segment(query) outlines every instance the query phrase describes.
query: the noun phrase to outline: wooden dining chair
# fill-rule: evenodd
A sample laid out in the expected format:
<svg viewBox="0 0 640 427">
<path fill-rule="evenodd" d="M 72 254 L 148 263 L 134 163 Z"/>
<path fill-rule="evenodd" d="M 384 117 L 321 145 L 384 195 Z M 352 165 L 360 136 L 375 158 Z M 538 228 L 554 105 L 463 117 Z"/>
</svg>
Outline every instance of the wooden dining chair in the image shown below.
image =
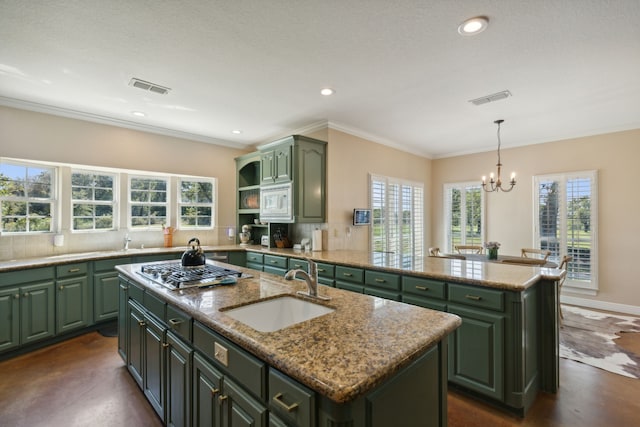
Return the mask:
<svg viewBox="0 0 640 427">
<path fill-rule="evenodd" d="M 477 245 L 454 245 L 454 249 L 455 249 L 457 253 L 462 254 L 466 253 L 481 254 L 483 253 L 483 246 Z"/>
<path fill-rule="evenodd" d="M 559 312 L 560 320 L 563 319 L 563 315 L 560 302 L 560 295 L 561 289 L 566 279 L 568 271 L 568 265 L 573 259 L 573 257 L 568 255 L 564 255 L 558 268 L 561 270 L 564 270 L 565 274 L 559 282 L 557 288 L 557 292 L 558 308 Z"/>
<path fill-rule="evenodd" d="M 521 256 L 524 258 L 534 258 L 541 259 L 545 261 L 546 261 L 551 254 L 551 251 L 547 250 L 531 248 L 522 248 L 521 251 Z"/>
<path fill-rule="evenodd" d="M 440 251 L 439 247 L 430 247 L 428 250 L 429 256 L 438 256 L 440 255 Z"/>
</svg>

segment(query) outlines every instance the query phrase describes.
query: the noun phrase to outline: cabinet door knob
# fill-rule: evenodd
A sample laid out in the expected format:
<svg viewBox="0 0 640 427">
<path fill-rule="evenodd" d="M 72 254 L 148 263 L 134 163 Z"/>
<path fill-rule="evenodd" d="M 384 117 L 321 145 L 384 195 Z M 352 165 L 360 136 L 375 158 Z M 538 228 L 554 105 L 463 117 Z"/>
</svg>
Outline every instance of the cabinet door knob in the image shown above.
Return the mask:
<svg viewBox="0 0 640 427">
<path fill-rule="evenodd" d="M 162 347 L 164 348 L 168 348 L 169 346 L 169 344 L 167 343 L 162 343 Z"/>
<path fill-rule="evenodd" d="M 220 395 L 218 398 L 219 403 L 221 406 L 223 402 L 228 399 L 228 396 L 224 395 Z"/>
<path fill-rule="evenodd" d="M 20 297 L 20 295 L 19 294 L 15 294 L 14 297 L 15 299 L 19 299 Z"/>
<path fill-rule="evenodd" d="M 25 297 L 29 297 L 29 293 L 27 292 L 26 292 L 22 295 Z"/>
<path fill-rule="evenodd" d="M 141 327 L 145 326 L 145 322 L 143 320 L 139 320 L 141 321 L 138 321 L 138 325 Z"/>
<path fill-rule="evenodd" d="M 60 285 L 59 288 L 60 291 L 64 290 L 64 286 L 62 285 Z"/>
<path fill-rule="evenodd" d="M 219 393 L 220 389 L 216 388 L 212 388 L 214 389 L 211 389 L 211 394 L 212 396 L 216 396 L 217 393 Z"/>
</svg>

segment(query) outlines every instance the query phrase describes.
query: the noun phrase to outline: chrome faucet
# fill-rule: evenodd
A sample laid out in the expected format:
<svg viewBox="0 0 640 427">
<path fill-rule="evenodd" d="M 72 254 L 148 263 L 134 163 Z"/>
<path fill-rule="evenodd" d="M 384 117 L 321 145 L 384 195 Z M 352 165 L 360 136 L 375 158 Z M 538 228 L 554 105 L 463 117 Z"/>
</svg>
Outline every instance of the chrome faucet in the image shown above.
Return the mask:
<svg viewBox="0 0 640 427">
<path fill-rule="evenodd" d="M 129 249 L 129 243 L 131 242 L 131 238 L 129 237 L 128 232 L 125 236 L 124 241 L 124 246 L 123 250 L 125 251 Z"/>
<path fill-rule="evenodd" d="M 317 266 L 315 262 L 309 259 L 307 259 L 309 267 L 309 271 L 305 272 L 304 270 L 298 269 L 289 270 L 284 276 L 285 280 L 291 280 L 295 279 L 299 275 L 304 279 L 306 283 L 308 288 L 307 292 L 299 291 L 296 293 L 306 296 L 319 299 L 326 300 L 330 300 L 330 298 L 325 296 L 320 296 L 317 291 L 318 283 L 318 275 Z"/>
</svg>

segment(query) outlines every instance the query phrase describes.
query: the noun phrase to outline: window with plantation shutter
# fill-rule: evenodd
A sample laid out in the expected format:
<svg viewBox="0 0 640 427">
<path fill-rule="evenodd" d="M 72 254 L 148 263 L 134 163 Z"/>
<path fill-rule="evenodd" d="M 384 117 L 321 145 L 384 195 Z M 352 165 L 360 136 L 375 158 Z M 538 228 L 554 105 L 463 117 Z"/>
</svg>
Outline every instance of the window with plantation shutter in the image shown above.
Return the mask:
<svg viewBox="0 0 640 427">
<path fill-rule="evenodd" d="M 574 257 L 567 267 L 567 277 L 564 286 L 575 292 L 595 295 L 598 289 L 597 272 L 597 171 L 592 171 L 534 176 L 534 203 L 535 209 L 534 222 L 535 243 L 538 248 L 552 251 L 549 259 L 559 264 L 565 254 Z"/>
<path fill-rule="evenodd" d="M 371 240 L 371 250 L 375 253 L 390 253 L 398 255 L 402 262 L 403 266 L 412 266 L 413 257 L 422 257 L 424 245 L 424 190 L 422 184 L 405 181 L 387 177 L 371 175 L 370 180 L 370 197 L 372 213 Z"/>
<path fill-rule="evenodd" d="M 450 253 L 454 252 L 454 246 L 459 244 L 468 245 L 482 245 L 485 240 L 485 235 L 486 229 L 484 216 L 485 194 L 479 182 L 470 182 L 466 183 L 452 183 L 444 185 L 444 192 L 445 244 L 444 251 Z"/>
</svg>

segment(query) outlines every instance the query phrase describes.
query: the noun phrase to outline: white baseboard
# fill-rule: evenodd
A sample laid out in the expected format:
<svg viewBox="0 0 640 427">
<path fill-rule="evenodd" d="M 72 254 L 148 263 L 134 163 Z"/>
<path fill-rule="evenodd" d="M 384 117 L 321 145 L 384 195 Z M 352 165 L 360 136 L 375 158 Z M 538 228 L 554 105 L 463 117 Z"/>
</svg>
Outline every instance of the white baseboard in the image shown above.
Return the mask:
<svg viewBox="0 0 640 427">
<path fill-rule="evenodd" d="M 638 306 L 628 305 L 582 298 L 562 295 L 560 298 L 561 303 L 596 309 L 640 316 L 640 307 Z"/>
</svg>

